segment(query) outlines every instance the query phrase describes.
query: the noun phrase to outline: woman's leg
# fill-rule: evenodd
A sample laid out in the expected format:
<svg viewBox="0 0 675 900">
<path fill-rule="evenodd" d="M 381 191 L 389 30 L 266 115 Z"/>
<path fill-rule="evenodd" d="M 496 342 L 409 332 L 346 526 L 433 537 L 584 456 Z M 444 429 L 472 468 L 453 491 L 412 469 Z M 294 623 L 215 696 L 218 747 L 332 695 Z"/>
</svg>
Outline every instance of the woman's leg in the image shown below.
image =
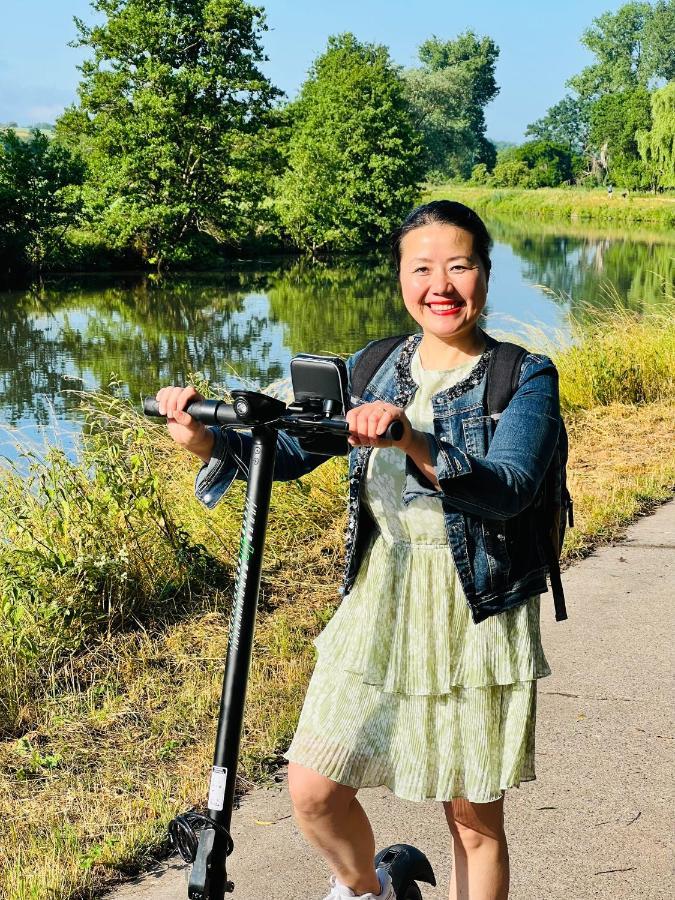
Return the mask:
<svg viewBox="0 0 675 900">
<path fill-rule="evenodd" d="M 374 866 L 375 842 L 369 820 L 357 799 L 355 789 L 335 782 L 310 769 L 290 762 L 288 770 L 288 783 L 296 820 L 306 839 L 321 853 L 340 882 L 352 889 L 357 895 L 369 892 L 376 894 L 380 893 L 380 885 Z"/>
<path fill-rule="evenodd" d="M 503 797 L 499 800 L 488 803 L 473 803 L 460 798 L 443 804 L 447 821 L 453 837 L 453 865 L 450 889 L 450 900 L 507 900 L 509 888 L 509 859 L 503 819 Z"/>
</svg>

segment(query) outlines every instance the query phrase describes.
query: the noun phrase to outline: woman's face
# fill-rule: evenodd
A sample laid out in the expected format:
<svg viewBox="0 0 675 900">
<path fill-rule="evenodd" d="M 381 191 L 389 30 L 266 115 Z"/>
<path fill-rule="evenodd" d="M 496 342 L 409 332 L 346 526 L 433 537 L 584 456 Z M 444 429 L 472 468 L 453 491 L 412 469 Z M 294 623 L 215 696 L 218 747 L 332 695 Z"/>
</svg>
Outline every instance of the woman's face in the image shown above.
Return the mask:
<svg viewBox="0 0 675 900">
<path fill-rule="evenodd" d="M 452 339 L 472 332 L 485 305 L 487 296 L 487 277 L 483 264 L 473 251 L 473 234 L 457 226 L 435 223 L 416 228 L 405 235 L 401 242 L 400 282 L 403 299 L 408 312 L 424 331 L 441 339 Z"/>
</svg>

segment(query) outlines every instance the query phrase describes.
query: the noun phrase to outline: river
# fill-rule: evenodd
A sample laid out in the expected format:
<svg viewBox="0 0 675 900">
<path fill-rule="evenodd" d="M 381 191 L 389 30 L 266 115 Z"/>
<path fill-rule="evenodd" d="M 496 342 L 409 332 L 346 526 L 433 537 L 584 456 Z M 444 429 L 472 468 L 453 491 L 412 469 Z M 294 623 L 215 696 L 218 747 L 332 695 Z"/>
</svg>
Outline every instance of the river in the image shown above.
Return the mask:
<svg viewBox="0 0 675 900">
<path fill-rule="evenodd" d="M 242 262 L 217 273 L 182 274 L 160 279 L 139 274 L 91 275 L 51 277 L 27 290 L 1 292 L 0 402 L 3 425 L 0 452 L 12 460 L 17 457 L 17 444 L 59 444 L 71 450 L 81 426 L 78 391 L 106 387 L 113 377 L 120 391 L 136 399 L 166 383 L 180 383 L 195 372 L 224 387 L 260 386 L 287 374 L 290 358 L 297 352 L 348 354 L 373 338 L 411 330 L 388 258 L 384 256 L 352 258 L 329 264 L 276 258 Z M 672 293 L 675 268 L 675 238 L 664 233 L 654 234 L 488 221 L 495 240 L 486 321 L 487 330 L 514 335 L 532 343 L 531 326 L 563 342 L 570 339 L 570 313 L 581 319 L 591 310 L 616 303 L 636 311 L 657 310 Z"/>
</svg>

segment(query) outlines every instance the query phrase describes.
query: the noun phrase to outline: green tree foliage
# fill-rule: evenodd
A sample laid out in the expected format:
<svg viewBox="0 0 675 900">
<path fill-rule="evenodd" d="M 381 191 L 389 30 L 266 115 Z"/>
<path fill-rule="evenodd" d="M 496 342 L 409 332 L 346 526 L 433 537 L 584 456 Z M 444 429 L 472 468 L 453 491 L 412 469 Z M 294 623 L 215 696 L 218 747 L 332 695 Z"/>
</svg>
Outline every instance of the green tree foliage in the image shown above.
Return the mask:
<svg viewBox="0 0 675 900">
<path fill-rule="evenodd" d="M 675 79 L 675 0 L 661 0 L 655 6 L 645 25 L 643 48 L 644 66 L 651 77 L 662 78 L 668 81 Z"/>
<path fill-rule="evenodd" d="M 654 4 L 643 2 L 627 2 L 615 12 L 607 12 L 595 19 L 592 26 L 584 32 L 581 41 L 594 55 L 595 61 L 567 82 L 579 96 L 568 96 L 549 110 L 546 116 L 528 126 L 526 134 L 567 144 L 576 152 L 583 152 L 586 158 L 586 171 L 584 177 L 599 181 L 610 179 L 620 186 L 634 188 L 659 185 L 658 171 L 651 165 L 649 130 L 651 117 L 648 91 L 658 85 L 660 79 L 673 79 L 675 75 L 675 0 L 660 0 Z M 637 130 L 644 150 L 641 157 L 638 151 Z M 668 140 L 665 132 L 657 141 Z"/>
<path fill-rule="evenodd" d="M 615 185 L 632 189 L 639 189 L 649 186 L 649 178 L 639 154 L 636 132 L 651 130 L 651 105 L 649 92 L 644 88 L 640 87 L 636 89 L 604 94 L 596 101 L 591 112 L 591 125 L 590 138 L 593 146 L 600 149 L 603 157 L 606 161 L 607 176 Z"/>
<path fill-rule="evenodd" d="M 563 99 L 549 109 L 545 116 L 528 125 L 525 132 L 526 136 L 568 146 L 574 153 L 581 153 L 587 148 L 590 125 L 590 102 L 567 94 Z"/>
<path fill-rule="evenodd" d="M 607 12 L 596 18 L 592 26 L 583 33 L 581 41 L 596 57 L 596 62 L 585 68 L 577 75 L 570 78 L 568 84 L 583 98 L 594 99 L 606 93 L 633 89 L 641 85 L 646 85 L 652 73 L 646 67 L 642 50 L 645 25 L 653 13 L 651 5 L 645 2 L 629 2 L 614 12 Z"/>
<path fill-rule="evenodd" d="M 567 146 L 544 140 L 527 142 L 500 155 L 490 181 L 494 186 L 535 188 L 540 187 L 553 187 L 572 180 L 578 163 L 577 158 Z"/>
<path fill-rule="evenodd" d="M 675 80 L 664 87 L 653 92 L 651 96 L 651 111 L 652 125 L 651 130 L 639 130 L 636 135 L 639 152 L 652 186 L 654 189 L 675 188 Z"/>
<path fill-rule="evenodd" d="M 21 140 L 12 129 L 0 132 L 0 273 L 9 274 L 28 268 L 40 269 L 48 263 L 62 241 L 67 230 L 78 222 L 82 206 L 80 186 L 83 182 L 84 168 L 81 160 L 37 130 L 33 131 L 29 140 Z"/>
<path fill-rule="evenodd" d="M 259 219 L 265 186 L 276 159 L 270 130 L 272 101 L 280 94 L 258 68 L 264 58 L 259 39 L 265 27 L 262 10 L 240 0 L 92 0 L 92 7 L 104 20 L 91 28 L 76 18 L 79 35 L 75 45 L 89 48 L 94 55 L 81 66 L 80 106 L 69 110 L 59 123 L 60 138 L 80 143 L 87 151 L 91 172 L 91 206 L 100 229 L 115 246 L 135 246 L 146 260 L 179 260 L 193 257 L 199 245 L 250 238 Z"/>
<path fill-rule="evenodd" d="M 425 166 L 427 177 L 434 178 L 460 177 L 468 178 L 475 164 L 485 163 L 490 170 L 494 166 L 496 155 L 495 147 L 486 139 L 485 107 L 500 92 L 495 77 L 495 68 L 500 49 L 490 37 L 478 37 L 470 30 L 453 40 L 443 41 L 435 36 L 421 45 L 418 55 L 423 66 L 405 71 L 406 92 L 418 126 L 423 135 L 425 148 Z"/>
<path fill-rule="evenodd" d="M 583 98 L 595 99 L 607 93 L 647 87 L 654 78 L 675 78 L 675 0 L 662 0 L 653 6 L 646 2 L 628 2 L 614 12 L 606 12 L 594 20 L 593 26 L 584 32 L 581 41 L 596 57 L 596 61 L 567 82 Z"/>
<path fill-rule="evenodd" d="M 421 148 L 403 92 L 402 82 L 385 46 L 361 43 L 350 33 L 329 38 L 327 50 L 315 61 L 296 101 L 290 111 L 292 131 L 288 153 L 288 168 L 278 184 L 276 205 L 283 228 L 297 246 L 310 251 L 354 249 L 372 244 L 386 236 L 416 201 L 421 173 Z"/>
</svg>

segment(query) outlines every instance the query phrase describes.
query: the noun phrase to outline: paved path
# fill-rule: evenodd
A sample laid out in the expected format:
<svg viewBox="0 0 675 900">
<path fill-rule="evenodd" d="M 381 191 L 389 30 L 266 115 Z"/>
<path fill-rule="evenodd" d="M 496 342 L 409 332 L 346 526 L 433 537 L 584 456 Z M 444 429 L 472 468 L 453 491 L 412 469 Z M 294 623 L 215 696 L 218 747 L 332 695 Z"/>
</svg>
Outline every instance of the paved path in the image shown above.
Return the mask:
<svg viewBox="0 0 675 900">
<path fill-rule="evenodd" d="M 559 625 L 553 621 L 552 603 L 542 603 L 542 627 L 545 647 L 554 675 L 540 682 L 537 734 L 537 781 L 508 793 L 506 811 L 512 863 L 512 900 L 671 899 L 675 891 L 669 871 L 672 860 L 673 761 L 671 732 L 673 603 L 675 588 L 675 501 L 631 527 L 622 543 L 603 549 L 564 573 L 570 619 Z M 326 874 L 322 862 L 304 843 L 293 822 L 284 782 L 274 789 L 253 791 L 232 818 L 235 849 L 228 866 L 238 900 L 318 900 L 326 895 Z M 425 850 L 436 872 L 439 887 L 424 890 L 424 900 L 445 900 L 449 877 L 448 837 L 439 803 L 415 804 L 395 799 L 385 788 L 363 790 L 360 795 L 373 823 L 379 847 L 402 840 Z M 174 861 L 110 894 L 109 900 L 185 900 L 187 869 Z"/>
</svg>

